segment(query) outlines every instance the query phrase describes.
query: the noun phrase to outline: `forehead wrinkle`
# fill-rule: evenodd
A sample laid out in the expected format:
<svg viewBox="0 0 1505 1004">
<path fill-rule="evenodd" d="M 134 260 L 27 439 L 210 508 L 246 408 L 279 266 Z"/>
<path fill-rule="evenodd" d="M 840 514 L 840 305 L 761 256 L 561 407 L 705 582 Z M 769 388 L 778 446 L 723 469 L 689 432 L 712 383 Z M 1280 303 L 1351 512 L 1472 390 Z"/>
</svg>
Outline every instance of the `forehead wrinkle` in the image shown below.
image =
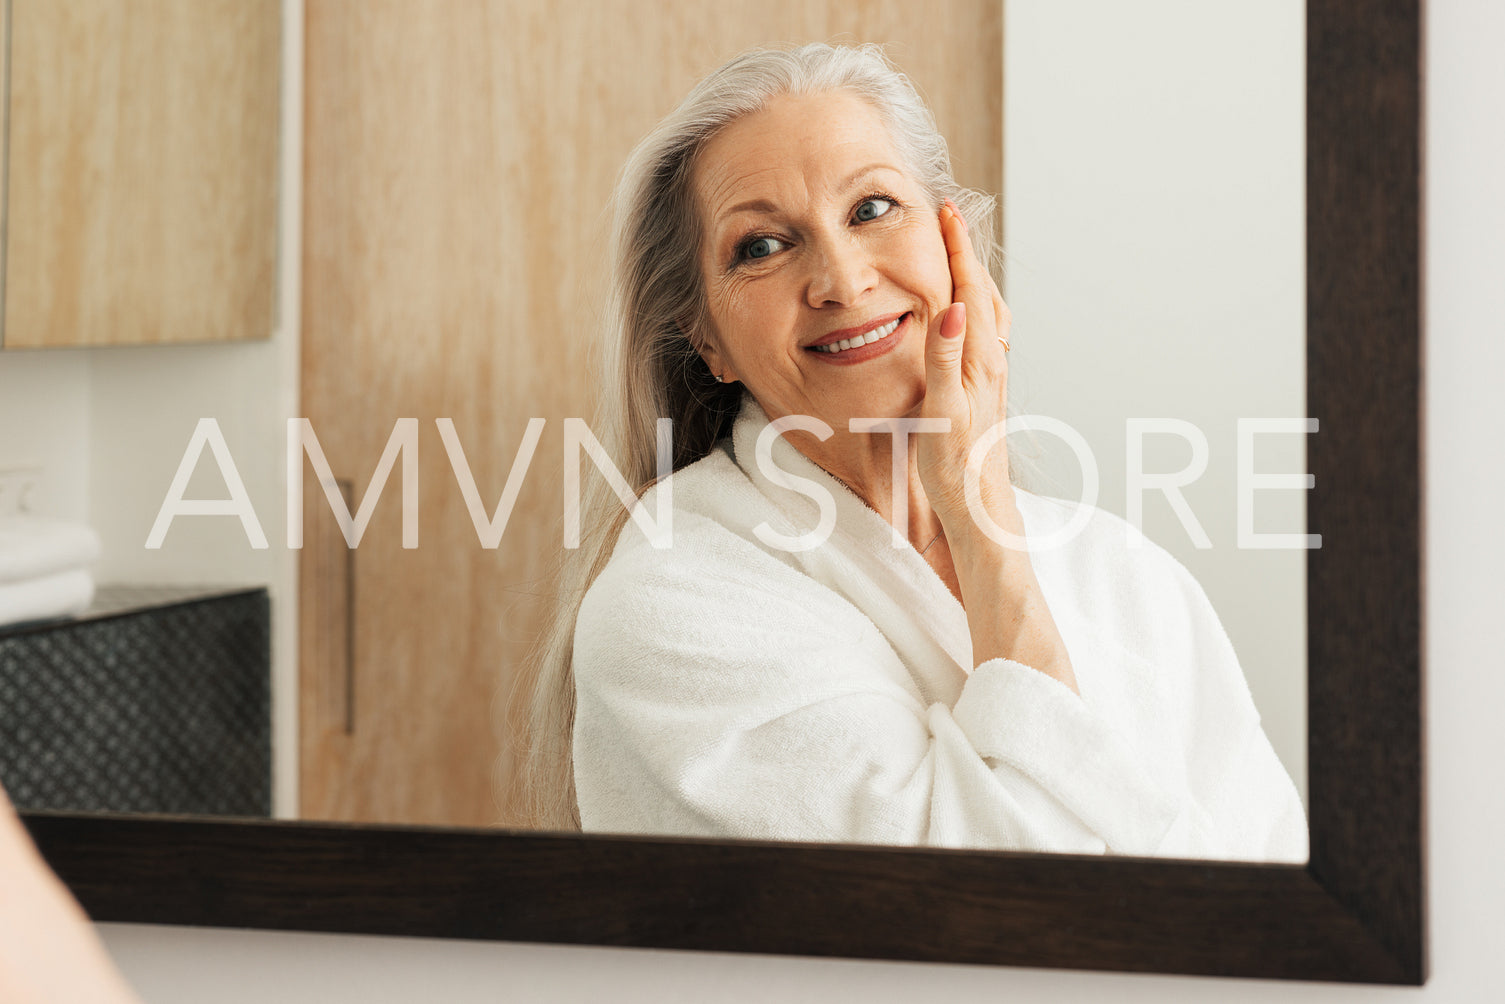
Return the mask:
<svg viewBox="0 0 1505 1004">
<path fill-rule="evenodd" d="M 758 167 L 746 174 L 735 171 L 716 171 L 722 177 L 706 192 L 706 200 L 711 208 L 713 224 L 719 225 L 738 213 L 748 211 L 729 212 L 728 203 L 741 196 L 748 186 L 761 176 L 773 176 L 774 180 L 772 187 L 776 190 L 785 186 L 779 184 L 780 165 L 773 164 Z M 779 194 L 769 199 L 769 192 L 760 192 L 759 197 L 776 205 L 780 202 Z"/>
<path fill-rule="evenodd" d="M 733 160 L 702 161 L 696 173 L 714 226 L 718 226 L 731 215 L 729 203 L 762 177 L 773 176 L 772 192 L 759 192 L 738 202 L 753 201 L 757 196 L 776 204 L 810 199 L 817 193 L 828 198 L 843 192 L 863 176 L 882 168 L 904 174 L 898 163 L 901 159 L 884 129 L 876 137 L 859 128 L 857 135 L 847 135 L 828 145 L 802 136 L 758 146 L 754 151 L 743 151 Z M 795 156 L 769 163 L 759 163 L 749 171 L 739 170 L 748 158 L 782 158 L 792 145 Z M 861 167 L 833 178 L 832 162 L 860 161 Z M 794 194 L 787 182 L 794 182 L 801 191 Z M 810 185 L 812 179 L 821 182 L 814 192 Z"/>
</svg>

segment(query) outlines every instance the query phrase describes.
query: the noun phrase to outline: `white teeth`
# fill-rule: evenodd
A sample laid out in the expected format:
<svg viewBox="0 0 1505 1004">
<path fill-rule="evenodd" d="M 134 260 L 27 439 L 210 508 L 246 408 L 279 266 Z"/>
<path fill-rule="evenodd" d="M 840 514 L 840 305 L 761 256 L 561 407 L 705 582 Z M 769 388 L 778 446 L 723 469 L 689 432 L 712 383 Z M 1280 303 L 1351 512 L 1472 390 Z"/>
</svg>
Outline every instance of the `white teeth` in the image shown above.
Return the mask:
<svg viewBox="0 0 1505 1004">
<path fill-rule="evenodd" d="M 893 333 L 897 328 L 903 317 L 901 317 L 861 335 L 824 345 L 814 346 L 817 350 L 829 353 L 835 353 L 875 342 Z"/>
</svg>

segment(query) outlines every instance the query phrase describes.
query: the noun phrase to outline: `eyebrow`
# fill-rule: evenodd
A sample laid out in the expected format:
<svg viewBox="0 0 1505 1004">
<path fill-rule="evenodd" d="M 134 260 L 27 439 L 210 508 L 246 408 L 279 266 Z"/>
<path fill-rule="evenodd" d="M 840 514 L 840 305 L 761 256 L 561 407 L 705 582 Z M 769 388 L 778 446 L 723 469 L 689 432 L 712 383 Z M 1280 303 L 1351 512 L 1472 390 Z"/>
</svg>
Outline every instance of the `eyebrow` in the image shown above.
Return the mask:
<svg viewBox="0 0 1505 1004">
<path fill-rule="evenodd" d="M 775 214 L 779 211 L 777 206 L 765 199 L 755 199 L 738 203 L 719 215 L 719 220 L 724 220 L 728 217 L 743 212 L 759 212 L 769 214 Z M 840 183 L 840 190 L 850 189 L 864 175 L 883 169 L 898 171 L 897 167 L 886 162 L 874 162 L 859 168 Z"/>
</svg>

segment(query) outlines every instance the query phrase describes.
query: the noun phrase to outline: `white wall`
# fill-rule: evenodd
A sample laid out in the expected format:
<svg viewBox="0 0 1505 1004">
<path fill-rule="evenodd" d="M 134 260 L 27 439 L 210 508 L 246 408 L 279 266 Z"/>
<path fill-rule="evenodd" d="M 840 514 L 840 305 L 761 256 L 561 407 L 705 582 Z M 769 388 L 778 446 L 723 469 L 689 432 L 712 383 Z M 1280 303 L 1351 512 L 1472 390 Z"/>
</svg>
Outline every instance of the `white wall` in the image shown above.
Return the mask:
<svg viewBox="0 0 1505 1004">
<path fill-rule="evenodd" d="M 1505 706 L 1505 683 L 1499 653 L 1505 650 L 1505 619 L 1499 616 L 1505 536 L 1501 521 L 1505 458 L 1497 440 L 1505 425 L 1505 399 L 1497 393 L 1505 358 L 1499 290 L 1505 267 L 1505 136 L 1498 123 L 1505 103 L 1505 69 L 1496 56 L 1505 39 L 1505 6 L 1490 0 L 1434 0 L 1428 5 L 1427 348 L 1427 759 L 1431 981 L 1421 990 L 675 953 L 103 925 L 107 944 L 150 1004 L 207 1001 L 253 1004 L 359 1000 L 373 1004 L 415 1001 L 805 1001 L 992 1001 L 1237 1002 L 1429 1001 L 1465 1004 L 1498 998 L 1505 981 L 1498 958 L 1505 941 L 1505 806 L 1496 777 L 1503 755 L 1498 709 Z"/>
<path fill-rule="evenodd" d="M 25 501 L 28 510 L 51 517 L 79 521 L 86 520 L 89 479 L 88 449 L 90 357 L 86 351 L 0 352 L 0 472 L 22 469 L 37 471 L 34 491 L 28 491 Z M 13 499 L 0 500 L 0 512 L 14 511 Z"/>
<path fill-rule="evenodd" d="M 1063 419 L 1086 438 L 1101 475 L 1099 506 L 1127 517 L 1127 419 L 1171 418 L 1193 424 L 1207 439 L 1208 469 L 1182 492 L 1210 547 L 1200 549 L 1160 492 L 1145 493 L 1142 529 L 1194 572 L 1232 639 L 1271 743 L 1306 797 L 1306 551 L 1240 549 L 1237 531 L 1237 419 L 1305 416 L 1304 4 L 1299 0 L 1162 0 L 1128 3 L 1118 0 L 1008 0 L 1005 6 L 1005 291 L 1014 319 L 1010 393 L 1013 410 Z M 1304 493 L 1266 490 L 1254 496 L 1255 530 L 1304 533 Z M 1055 437 L 1040 436 L 1045 493 L 1082 497 L 1077 462 Z M 1254 453 L 1260 473 L 1303 473 L 1304 435 L 1262 436 Z M 1171 475 L 1191 462 L 1191 447 L 1177 435 L 1147 437 L 1143 471 Z"/>
</svg>

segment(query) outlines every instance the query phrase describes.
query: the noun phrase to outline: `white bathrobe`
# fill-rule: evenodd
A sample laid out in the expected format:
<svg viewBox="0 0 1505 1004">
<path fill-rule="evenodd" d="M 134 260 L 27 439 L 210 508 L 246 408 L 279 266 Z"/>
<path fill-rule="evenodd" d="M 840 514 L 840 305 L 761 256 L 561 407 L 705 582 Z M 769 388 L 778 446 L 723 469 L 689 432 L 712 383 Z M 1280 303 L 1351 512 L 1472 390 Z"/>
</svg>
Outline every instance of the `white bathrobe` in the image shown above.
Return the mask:
<svg viewBox="0 0 1505 1004">
<path fill-rule="evenodd" d="M 672 547 L 657 549 L 636 522 L 626 524 L 608 565 L 584 598 L 575 633 L 574 779 L 585 831 L 1296 862 L 1307 860 L 1307 829 L 1297 790 L 1267 741 L 1231 644 L 1200 586 L 1176 560 L 1113 515 L 1091 508 L 1085 528 L 1062 546 L 1038 550 L 1033 541 L 1064 525 L 1081 506 L 1016 491 L 1037 578 L 1069 652 L 1081 695 L 1029 666 L 997 657 L 974 667 L 966 612 L 920 554 L 850 491 L 781 438 L 775 442 L 770 465 L 807 482 L 769 475 L 756 463 L 755 444 L 768 419 L 749 398 L 727 443 L 672 476 Z M 755 526 L 794 539 L 817 528 L 821 516 L 809 482 L 835 498 L 836 527 L 823 545 L 792 554 L 762 541 Z M 640 500 L 649 515 L 658 513 L 659 486 Z"/>
</svg>

